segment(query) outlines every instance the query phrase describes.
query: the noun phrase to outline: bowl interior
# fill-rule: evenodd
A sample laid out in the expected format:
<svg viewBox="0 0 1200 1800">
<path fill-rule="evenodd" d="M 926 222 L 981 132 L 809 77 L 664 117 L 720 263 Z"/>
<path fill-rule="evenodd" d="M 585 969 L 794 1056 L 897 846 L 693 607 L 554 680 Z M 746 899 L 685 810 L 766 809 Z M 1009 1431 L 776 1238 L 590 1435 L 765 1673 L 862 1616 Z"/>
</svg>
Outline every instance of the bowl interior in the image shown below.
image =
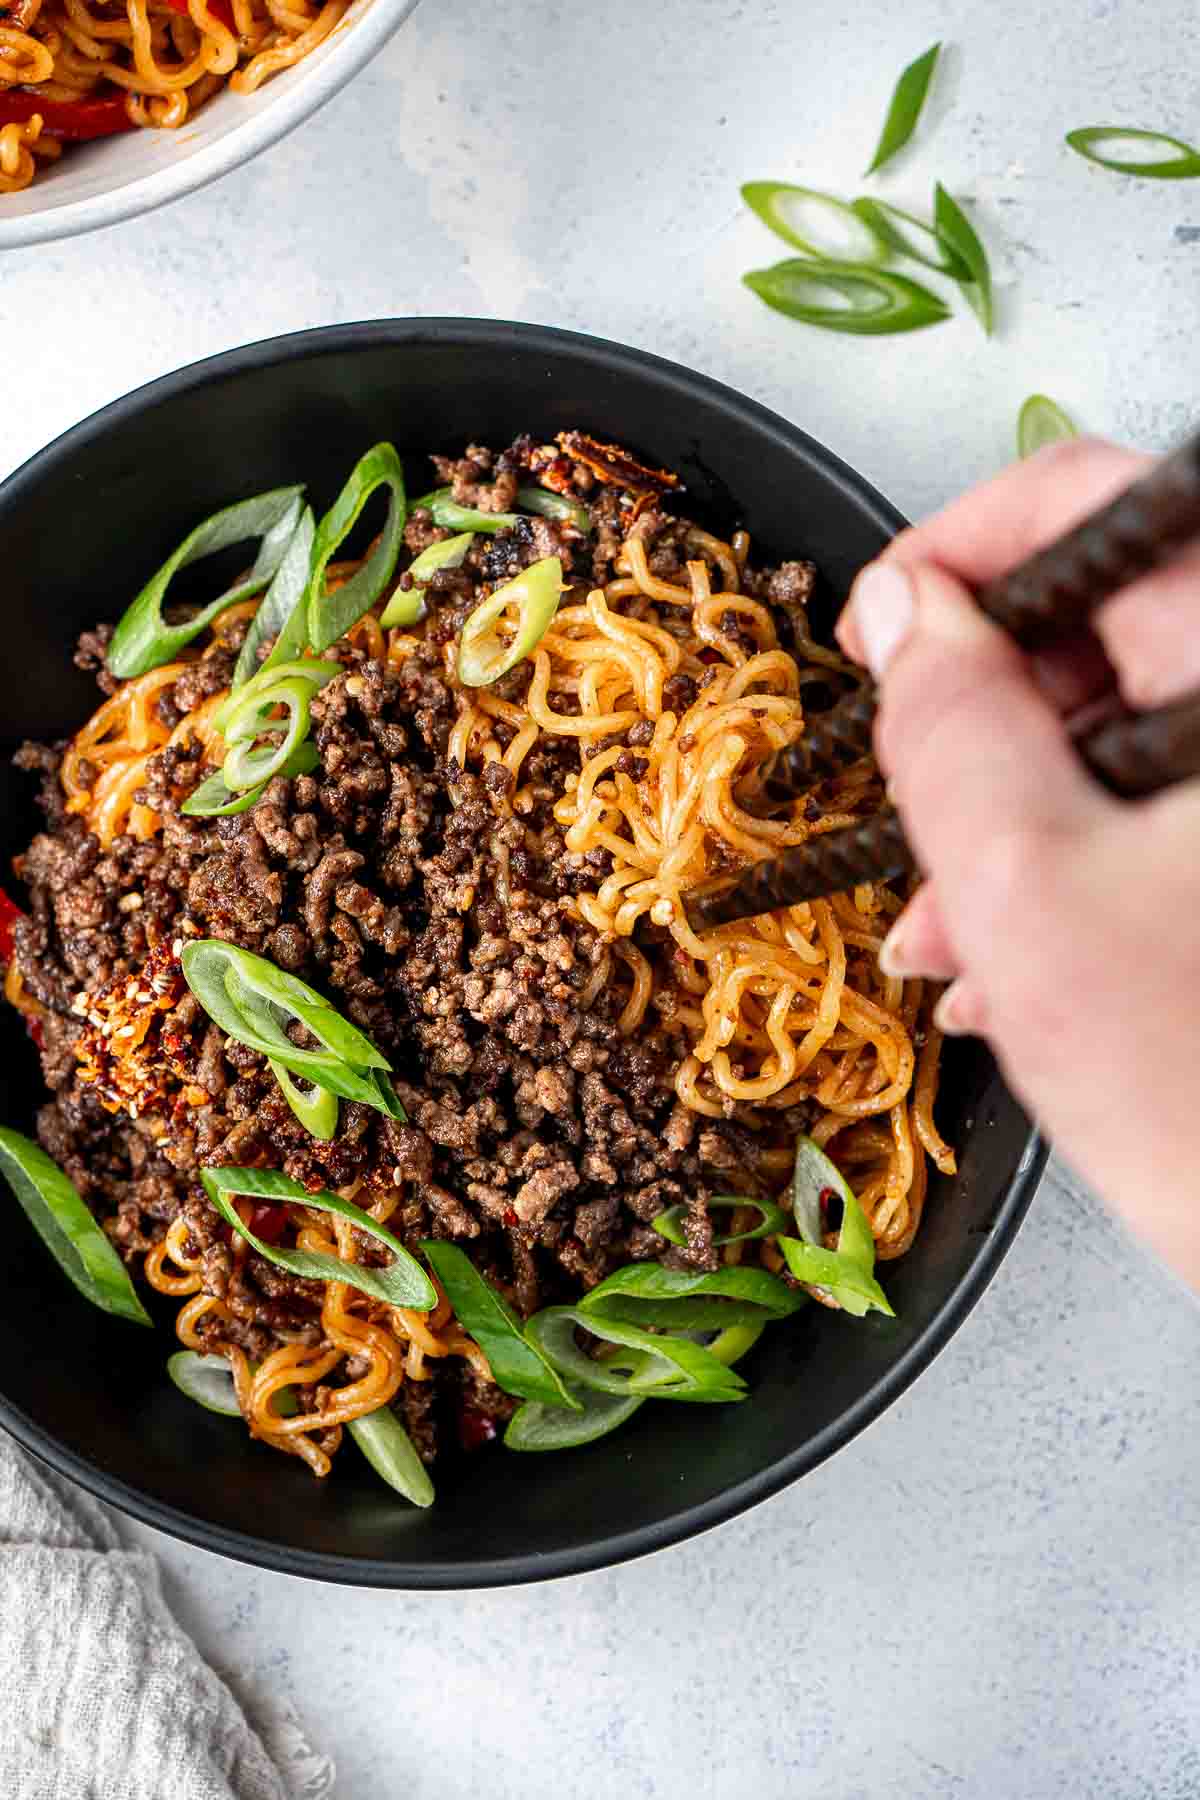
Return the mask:
<svg viewBox="0 0 1200 1800">
<path fill-rule="evenodd" d="M 326 40 L 293 69 L 283 71 L 250 95 L 238 95 L 225 88 L 178 130 L 136 130 L 68 148 L 59 162 L 44 168 L 27 190 L 0 198 L 0 249 L 52 240 L 113 223 L 183 195 L 243 163 L 314 112 L 373 55 L 414 8 L 418 0 L 356 0 Z"/>
<path fill-rule="evenodd" d="M 809 1468 L 877 1413 L 934 1354 L 989 1276 L 1022 1214 L 1040 1163 L 1027 1122 L 980 1046 L 961 1044 L 949 1060 L 939 1114 L 944 1132 L 960 1148 L 960 1175 L 934 1181 L 915 1248 L 885 1275 L 898 1317 L 851 1322 L 816 1308 L 768 1331 L 744 1366 L 753 1394 L 737 1407 L 648 1406 L 621 1432 L 582 1451 L 528 1458 L 499 1450 L 439 1470 L 436 1507 L 419 1513 L 388 1494 L 348 1445 L 326 1483 L 182 1398 L 165 1376 L 173 1302 L 155 1338 L 99 1315 L 65 1285 L 18 1214 L 9 1233 L 7 1299 L 0 1311 L 0 1418 L 33 1448 L 139 1516 L 220 1550 L 309 1575 L 396 1585 L 475 1585 L 564 1573 L 651 1549 L 723 1518 Z M 94 703 L 95 688 L 70 665 L 73 637 L 84 625 L 118 616 L 136 587 L 199 517 L 236 498 L 290 480 L 305 480 L 317 505 L 326 505 L 362 449 L 386 436 L 411 453 L 576 426 L 628 443 L 682 473 L 699 516 L 722 529 L 743 520 L 763 553 L 811 555 L 822 572 L 822 604 L 831 613 L 857 567 L 888 539 L 897 517 L 867 486 L 793 428 L 723 389 L 656 360 L 567 334 L 489 324 L 421 322 L 339 329 L 236 352 L 117 404 L 55 445 L 0 488 L 0 563 L 21 671 L 8 692 L 0 776 L 0 837 L 5 863 L 36 826 L 28 778 L 12 771 L 7 752 L 23 738 L 73 731 Z M 35 1058 L 13 1013 L 0 1008 L 3 1121 L 27 1130 L 41 1091 Z"/>
</svg>

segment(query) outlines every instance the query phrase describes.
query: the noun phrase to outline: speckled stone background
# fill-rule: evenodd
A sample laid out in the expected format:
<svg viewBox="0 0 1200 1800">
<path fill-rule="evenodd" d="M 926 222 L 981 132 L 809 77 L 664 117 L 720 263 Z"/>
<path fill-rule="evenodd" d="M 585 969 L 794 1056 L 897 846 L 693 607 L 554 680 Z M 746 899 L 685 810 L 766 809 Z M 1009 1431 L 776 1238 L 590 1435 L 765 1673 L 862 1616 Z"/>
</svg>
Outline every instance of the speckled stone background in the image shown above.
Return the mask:
<svg viewBox="0 0 1200 1800">
<path fill-rule="evenodd" d="M 427 0 L 388 52 L 312 124 L 239 174 L 165 212 L 65 246 L 11 254 L 0 265 L 0 472 L 101 403 L 161 372 L 236 343 L 303 326 L 395 313 L 482 313 L 550 322 L 622 338 L 707 370 L 799 420 L 915 515 L 1007 460 L 1019 401 L 1047 388 L 1092 429 L 1159 447 L 1200 412 L 1200 184 L 1130 183 L 1085 166 L 1061 146 L 1064 129 L 1116 119 L 1200 137 L 1200 22 L 1187 0 L 800 5 L 793 0 L 524 0 Z M 427 1598 L 326 1589 L 240 1568 L 129 1527 L 161 1554 L 171 1603 L 242 1692 L 294 1709 L 315 1754 L 310 1791 L 350 1800 L 541 1800 L 548 1796 L 983 1800 L 1200 1795 L 1199 1456 L 1200 1312 L 1063 1172 L 1054 1172 L 992 1290 L 936 1365 L 882 1421 L 799 1487 L 702 1540 L 617 1571 L 526 1591 Z M 919 208 L 936 175 L 970 202 L 998 267 L 1001 332 L 989 345 L 969 317 L 908 339 L 857 342 L 811 332 L 769 314 L 737 284 L 743 269 L 775 259 L 774 240 L 739 207 L 738 182 L 767 175 L 855 189 L 901 64 L 939 35 L 952 44 L 923 139 L 877 190 Z M 11 352 L 30 320 L 32 353 Z"/>
</svg>

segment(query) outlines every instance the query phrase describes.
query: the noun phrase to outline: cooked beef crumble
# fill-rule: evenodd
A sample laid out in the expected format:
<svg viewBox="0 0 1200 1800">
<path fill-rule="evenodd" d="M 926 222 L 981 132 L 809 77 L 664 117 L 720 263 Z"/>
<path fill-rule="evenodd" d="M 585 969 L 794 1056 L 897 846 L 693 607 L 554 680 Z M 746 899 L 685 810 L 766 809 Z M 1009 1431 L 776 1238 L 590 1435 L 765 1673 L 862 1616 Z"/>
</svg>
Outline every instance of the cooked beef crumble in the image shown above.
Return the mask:
<svg viewBox="0 0 1200 1800">
<path fill-rule="evenodd" d="M 630 1042 L 616 1028 L 625 995 L 614 977 L 583 1007 L 579 998 L 605 949 L 594 930 L 570 915 L 569 898 L 607 873 L 607 853 L 570 854 L 551 812 L 577 751 L 569 739 L 538 743 L 521 771 L 533 810 L 509 815 L 506 770 L 465 771 L 447 756 L 456 707 L 442 651 L 484 589 L 551 552 L 582 582 L 609 577 L 623 530 L 616 489 L 592 494 L 593 537 L 538 517 L 476 542 L 466 565 L 431 584 L 426 637 L 398 669 L 356 652 L 311 705 L 320 773 L 273 781 L 251 812 L 220 820 L 183 817 L 178 804 L 207 770 L 194 740 L 152 757 L 140 798 L 163 814 L 162 833 L 146 843 L 120 836 L 107 851 L 65 804 L 58 777 L 62 747 L 25 746 L 17 762 L 41 774 L 46 827 L 14 865 L 29 894 L 29 917 L 16 925 L 14 955 L 25 989 L 46 1007 L 41 1064 L 53 1097 L 38 1115 L 38 1135 L 134 1264 L 179 1215 L 230 1318 L 208 1321 L 210 1343 L 233 1342 L 262 1357 L 282 1331 L 318 1340 L 320 1286 L 279 1272 L 253 1252 L 237 1264 L 197 1178 L 203 1165 L 275 1166 L 313 1191 L 363 1180 L 401 1190 L 390 1226 L 410 1247 L 429 1235 L 457 1240 L 524 1314 L 593 1285 L 621 1262 L 651 1257 L 701 1269 L 716 1266 L 705 1202 L 715 1190 L 759 1192 L 753 1136 L 736 1119 L 699 1119 L 675 1099 L 673 1075 L 689 1044 L 665 1005 Z M 96 1086 L 79 1079 L 80 1000 L 139 973 L 151 953 L 196 933 L 255 950 L 322 990 L 389 1055 L 407 1124 L 345 1101 L 334 1141 L 314 1140 L 295 1118 L 262 1057 L 225 1037 L 186 991 L 160 1024 L 174 1073 L 160 1097 L 134 1118 L 105 1110 Z M 427 1461 L 435 1454 L 438 1392 L 456 1407 L 462 1438 L 483 1439 L 514 1403 L 459 1364 L 445 1364 L 428 1384 L 405 1383 L 398 1406 Z M 529 439 L 497 457 L 477 446 L 437 469 L 462 503 L 505 512 L 528 465 Z M 160 716 L 170 725 L 229 680 L 233 654 L 208 654 L 159 697 Z M 686 523 L 653 506 L 637 521 L 655 574 L 681 574 Z M 782 608 L 801 609 L 812 580 L 807 566 L 791 564 L 757 587 Z M 685 1247 L 672 1250 L 648 1225 L 661 1210 L 686 1204 Z M 83 635 L 76 660 L 111 690 L 103 659 L 108 629 Z M 411 553 L 446 534 L 417 512 L 405 532 Z M 514 671 L 500 692 L 523 692 L 528 667 Z M 629 772 L 640 774 L 637 726 L 629 736 Z"/>
</svg>

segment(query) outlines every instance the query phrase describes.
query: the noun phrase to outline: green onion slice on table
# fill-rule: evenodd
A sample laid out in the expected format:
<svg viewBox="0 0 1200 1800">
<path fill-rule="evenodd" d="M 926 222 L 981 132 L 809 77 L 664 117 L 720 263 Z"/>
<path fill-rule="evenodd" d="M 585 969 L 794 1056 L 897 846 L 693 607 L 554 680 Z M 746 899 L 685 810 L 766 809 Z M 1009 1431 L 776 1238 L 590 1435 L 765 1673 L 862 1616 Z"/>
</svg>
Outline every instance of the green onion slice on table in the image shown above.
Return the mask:
<svg viewBox="0 0 1200 1800">
<path fill-rule="evenodd" d="M 470 614 L 461 628 L 457 670 L 460 681 L 468 687 L 481 687 L 493 683 L 535 650 L 556 612 L 565 587 L 559 557 L 548 557 L 534 563 L 512 580 L 499 587 Z M 519 615 L 512 636 L 505 641 L 497 628 L 503 613 L 515 603 Z"/>
<path fill-rule="evenodd" d="M 821 190 L 775 181 L 754 181 L 743 184 L 741 191 L 744 201 L 777 236 L 809 256 L 858 265 L 875 265 L 887 260 L 890 246 L 871 220 L 857 208 Z"/>
<path fill-rule="evenodd" d="M 586 505 L 569 497 L 538 486 L 523 486 L 518 489 L 517 502 L 522 511 L 539 515 L 557 522 L 569 524 L 586 536 L 591 530 L 591 515 Z"/>
<path fill-rule="evenodd" d="M 830 1158 L 808 1136 L 798 1138 L 791 1190 L 792 1207 L 799 1238 L 779 1237 L 777 1243 L 793 1276 L 836 1300 L 842 1310 L 859 1318 L 873 1308 L 894 1317 L 893 1309 L 874 1276 L 875 1246 L 870 1225 L 849 1185 Z M 824 1247 L 825 1226 L 822 1197 L 838 1198 L 843 1208 L 836 1250 Z"/>
<path fill-rule="evenodd" d="M 623 1395 L 579 1387 L 571 1390 L 581 1405 L 578 1414 L 528 1401 L 514 1414 L 503 1437 L 506 1448 L 518 1451 L 538 1452 L 577 1447 L 606 1435 L 630 1418 L 653 1394 Z M 710 1356 L 730 1367 L 751 1349 L 765 1327 L 761 1323 L 734 1325 L 722 1330 L 705 1346 Z M 626 1352 L 624 1365 L 629 1372 L 652 1380 L 656 1369 L 649 1356 L 635 1350 Z"/>
<path fill-rule="evenodd" d="M 312 508 L 305 506 L 276 573 L 248 627 L 233 673 L 231 688 L 233 695 L 253 678 L 264 672 L 266 664 L 260 665 L 259 652 L 268 641 L 275 640 L 268 662 L 273 665 L 289 661 L 301 656 L 307 644 L 307 618 L 305 605 L 311 574 L 316 527 Z"/>
<path fill-rule="evenodd" d="M 351 1202 L 327 1190 L 314 1194 L 278 1171 L 232 1167 L 202 1169 L 200 1176 L 206 1192 L 222 1218 L 268 1262 L 296 1276 L 322 1281 L 339 1281 L 390 1305 L 426 1312 L 437 1306 L 437 1293 L 424 1270 L 388 1229 Z M 392 1252 L 392 1262 L 381 1268 L 357 1264 L 323 1252 L 283 1248 L 260 1240 L 244 1223 L 232 1200 L 241 1197 L 296 1205 L 342 1217 Z"/>
<path fill-rule="evenodd" d="M 878 143 L 866 173 L 871 174 L 879 170 L 909 141 L 919 121 L 935 71 L 942 45 L 938 41 L 903 70 L 895 86 Z"/>
<path fill-rule="evenodd" d="M 197 787 L 180 808 L 181 812 L 190 816 L 218 817 L 239 814 L 252 808 L 262 797 L 269 782 L 263 780 L 248 790 L 239 791 L 229 788 L 222 771 L 216 771 Z M 315 746 L 307 740 L 298 746 L 292 757 L 274 773 L 286 777 L 313 772 L 321 762 Z"/>
<path fill-rule="evenodd" d="M 185 944 L 181 958 L 183 973 L 191 991 L 212 1020 L 233 1039 L 283 1065 L 289 1071 L 345 1099 L 357 1100 L 402 1121 L 406 1117 L 388 1079 L 389 1063 L 364 1034 L 351 1024 L 315 989 L 265 959 L 217 939 L 195 939 Z M 319 1050 L 298 1049 L 285 1030 L 293 1021 L 302 1025 L 319 1041 Z"/>
<path fill-rule="evenodd" d="M 474 539 L 475 532 L 466 531 L 430 545 L 413 560 L 407 572 L 413 583 L 408 589 L 396 588 L 379 620 L 383 628 L 414 624 L 424 616 L 425 585 L 433 574 L 444 568 L 456 568 L 461 565 Z"/>
<path fill-rule="evenodd" d="M 313 547 L 308 604 L 308 642 L 317 653 L 329 647 L 371 609 L 392 579 L 400 549 L 407 510 L 402 466 L 394 446 L 385 442 L 373 446 L 357 463 L 340 494 L 317 526 Z M 355 525 L 368 501 L 380 488 L 387 491 L 387 514 L 378 540 L 364 563 L 335 593 L 325 594 L 326 566 Z"/>
<path fill-rule="evenodd" d="M 110 672 L 122 679 L 138 676 L 167 662 L 227 608 L 260 592 L 274 576 L 293 536 L 302 508 L 302 488 L 294 486 L 273 490 L 217 512 L 197 526 L 152 577 L 124 613 L 113 634 L 105 657 Z M 205 557 L 255 539 L 260 540 L 258 555 L 249 573 L 181 624 L 168 625 L 161 615 L 172 581 L 180 570 Z"/>
<path fill-rule="evenodd" d="M 1048 444 L 1075 439 L 1078 435 L 1077 427 L 1057 403 L 1044 394 L 1033 394 L 1026 399 L 1020 410 L 1017 426 L 1017 444 L 1019 457 L 1029 457 Z"/>
<path fill-rule="evenodd" d="M 1200 179 L 1200 150 L 1180 139 L 1155 131 L 1111 125 L 1080 128 L 1066 134 L 1065 142 L 1081 156 L 1111 171 L 1155 179 Z"/>
<path fill-rule="evenodd" d="M 858 335 L 886 335 L 910 331 L 943 322 L 951 314 L 942 299 L 909 278 L 863 265 L 856 266 L 800 256 L 745 275 L 742 281 L 769 306 L 789 317 L 832 331 Z"/>
<path fill-rule="evenodd" d="M 526 1334 L 568 1382 L 608 1393 L 643 1394 L 652 1390 L 660 1397 L 686 1401 L 719 1402 L 738 1400 L 745 1397 L 745 1384 L 702 1346 L 683 1338 L 654 1335 L 640 1328 L 576 1306 L 552 1306 L 527 1321 Z M 617 1349 L 610 1359 L 593 1359 L 578 1345 L 575 1330 L 583 1328 Z M 650 1361 L 627 1370 L 621 1351 L 644 1351 Z"/>
<path fill-rule="evenodd" d="M 805 1296 L 790 1287 L 777 1276 L 760 1267 L 731 1265 L 710 1273 L 668 1269 L 655 1262 L 629 1264 L 599 1283 L 580 1303 L 583 1313 L 627 1320 L 634 1324 L 703 1330 L 730 1324 L 749 1323 L 766 1315 L 777 1319 L 789 1316 L 805 1304 Z"/>
<path fill-rule="evenodd" d="M 966 298 L 979 318 L 985 333 L 990 336 L 993 328 L 994 314 L 990 265 L 983 245 L 966 215 L 940 182 L 935 185 L 934 210 L 934 225 L 938 238 L 965 267 L 967 275 L 956 277 Z"/>
<path fill-rule="evenodd" d="M 578 1410 L 579 1403 L 571 1398 L 560 1376 L 543 1351 L 528 1339 L 518 1316 L 506 1299 L 481 1275 L 464 1251 L 449 1242 L 433 1240 L 422 1243 L 421 1249 L 442 1284 L 461 1328 L 480 1345 L 489 1363 L 494 1381 L 507 1393 L 548 1405 Z"/>
<path fill-rule="evenodd" d="M 433 491 L 412 503 L 411 511 L 425 510 L 431 514 L 434 524 L 444 529 L 459 533 L 468 531 L 493 534 L 512 528 L 519 523 L 519 515 L 511 512 L 487 512 L 462 505 L 454 500 L 449 486 Z"/>
<path fill-rule="evenodd" d="M 0 1170 L 33 1228 L 69 1280 L 82 1295 L 108 1313 L 146 1326 L 152 1323 L 117 1252 L 68 1177 L 36 1143 L 16 1131 L 0 1127 Z"/>
<path fill-rule="evenodd" d="M 970 273 L 966 265 L 954 250 L 942 240 L 931 224 L 892 204 L 869 197 L 860 197 L 852 203 L 852 210 L 876 231 L 892 254 L 904 257 L 960 281 L 967 279 Z"/>
<path fill-rule="evenodd" d="M 753 1197 L 732 1195 L 715 1195 L 706 1202 L 707 1211 L 736 1211 L 743 1208 L 755 1210 L 759 1217 L 753 1226 L 740 1231 L 715 1234 L 712 1241 L 714 1247 L 771 1236 L 787 1229 L 787 1214 L 777 1205 Z M 682 1222 L 690 1210 L 685 1203 L 680 1203 L 665 1210 L 651 1221 L 652 1228 L 669 1242 L 679 1247 L 687 1244 Z"/>
</svg>

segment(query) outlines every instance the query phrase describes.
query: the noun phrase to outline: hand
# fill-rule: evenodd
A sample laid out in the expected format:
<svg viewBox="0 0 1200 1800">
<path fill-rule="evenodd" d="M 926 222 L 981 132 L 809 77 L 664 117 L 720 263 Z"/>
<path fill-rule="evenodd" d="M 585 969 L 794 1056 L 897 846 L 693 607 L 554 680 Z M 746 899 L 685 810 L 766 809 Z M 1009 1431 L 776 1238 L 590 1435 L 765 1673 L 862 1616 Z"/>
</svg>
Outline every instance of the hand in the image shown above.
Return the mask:
<svg viewBox="0 0 1200 1800">
<path fill-rule="evenodd" d="M 969 594 L 1054 538 L 1139 476 L 1150 461 L 1109 444 L 1084 441 L 1051 447 L 900 536 L 859 576 L 838 628 L 839 640 L 882 681 L 876 752 L 927 880 L 896 923 L 880 957 L 888 973 L 949 979 L 936 1020 L 947 1032 L 978 1032 L 992 1045 L 1010 1083 L 1068 1159 L 1196 1287 L 1200 1279 L 1200 781 L 1187 782 L 1144 802 L 1119 801 L 1097 786 L 1070 745 L 1064 719 L 1116 684 L 1137 709 L 1163 704 L 1200 685 L 1200 551 L 1136 583 L 1102 608 L 1094 623 L 1104 651 L 1089 636 L 1031 659 L 985 618 Z"/>
</svg>

